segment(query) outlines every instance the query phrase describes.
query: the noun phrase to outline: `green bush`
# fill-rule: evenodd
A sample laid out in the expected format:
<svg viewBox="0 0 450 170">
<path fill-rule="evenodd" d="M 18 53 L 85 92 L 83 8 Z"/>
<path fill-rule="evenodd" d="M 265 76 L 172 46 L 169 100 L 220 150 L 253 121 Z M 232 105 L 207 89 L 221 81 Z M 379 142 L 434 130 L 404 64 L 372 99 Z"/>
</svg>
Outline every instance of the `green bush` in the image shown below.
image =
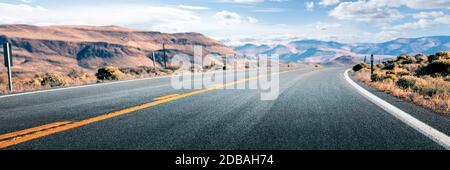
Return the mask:
<svg viewBox="0 0 450 170">
<path fill-rule="evenodd" d="M 443 52 L 439 52 L 434 55 L 429 56 L 428 59 L 429 63 L 431 63 L 437 60 L 448 59 L 450 59 L 450 52 L 444 51 Z"/>
<path fill-rule="evenodd" d="M 401 61 L 406 60 L 412 58 L 412 57 L 406 54 L 401 54 L 403 55 L 398 56 L 396 60 L 397 61 Z"/>
<path fill-rule="evenodd" d="M 417 63 L 423 63 L 428 61 L 428 57 L 422 54 L 419 54 L 415 55 L 415 58 Z"/>
<path fill-rule="evenodd" d="M 396 80 L 399 78 L 394 74 L 387 74 L 382 78 L 385 79 Z"/>
<path fill-rule="evenodd" d="M 353 71 L 355 71 L 356 72 L 366 68 L 370 68 L 368 64 L 366 63 L 361 63 L 363 62 L 359 63 L 353 67 Z"/>
<path fill-rule="evenodd" d="M 397 63 L 390 61 L 389 61 L 385 63 L 383 69 L 384 70 L 393 70 L 399 65 Z"/>
<path fill-rule="evenodd" d="M 62 76 L 53 74 L 46 73 L 43 77 L 40 82 L 41 84 L 41 86 L 48 87 L 57 87 L 64 86 L 68 84 L 67 82 Z"/>
<path fill-rule="evenodd" d="M 424 72 L 425 70 L 425 74 L 436 76 L 440 75 L 442 76 L 446 76 L 450 75 L 450 59 L 439 59 L 441 60 L 436 60 L 426 66 Z"/>
<path fill-rule="evenodd" d="M 98 80 L 119 80 L 125 78 L 125 77 L 124 73 L 120 71 L 117 67 L 107 66 L 109 67 L 100 68 L 96 74 L 96 76 Z"/>
<path fill-rule="evenodd" d="M 417 85 L 424 84 L 426 83 L 425 80 L 422 79 L 417 77 L 411 76 L 403 76 L 405 77 L 401 77 L 396 83 L 397 86 L 404 89 L 408 89 L 409 88 L 413 89 Z"/>
</svg>

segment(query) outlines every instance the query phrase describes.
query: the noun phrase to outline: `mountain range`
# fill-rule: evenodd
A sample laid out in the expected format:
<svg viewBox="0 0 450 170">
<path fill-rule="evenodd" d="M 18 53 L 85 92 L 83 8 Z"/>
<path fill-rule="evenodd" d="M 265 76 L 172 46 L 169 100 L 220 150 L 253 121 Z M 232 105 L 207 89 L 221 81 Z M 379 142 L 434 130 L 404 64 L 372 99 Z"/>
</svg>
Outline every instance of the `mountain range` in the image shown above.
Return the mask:
<svg viewBox="0 0 450 170">
<path fill-rule="evenodd" d="M 278 54 L 281 60 L 294 62 L 298 61 L 307 62 L 331 62 L 342 56 L 350 56 L 358 60 L 360 60 L 366 56 L 373 54 L 379 59 L 389 58 L 403 54 L 416 54 L 420 53 L 430 55 L 440 51 L 446 51 L 450 50 L 450 36 L 430 36 L 432 37 L 408 38 L 401 38 L 381 43 L 359 43 L 349 44 L 332 41 L 306 40 L 295 41 L 285 44 L 277 44 L 273 45 L 263 44 L 259 45 L 251 44 L 247 44 L 240 46 L 232 47 L 237 51 L 244 55 L 252 56 L 261 55 L 271 55 Z"/>
<path fill-rule="evenodd" d="M 11 42 L 13 49 L 14 74 L 37 74 L 50 72 L 57 73 L 67 73 L 73 71 L 96 72 L 98 68 L 106 66 L 115 66 L 123 68 L 130 68 L 144 66 L 149 67 L 153 67 L 153 62 L 152 53 L 155 52 L 156 66 L 160 68 L 163 63 L 163 44 L 164 44 L 168 58 L 172 58 L 176 54 L 184 54 L 192 57 L 194 45 L 202 46 L 203 54 L 215 54 L 217 55 L 238 54 L 237 52 L 220 42 L 198 33 L 180 33 L 170 34 L 158 32 L 137 30 L 115 26 L 43 26 L 21 25 L 0 25 L 0 43 Z M 206 56 L 205 60 L 216 61 L 221 59 Z M 0 72 L 4 72 L 7 69 L 0 68 Z M 191 62 L 187 58 L 185 62 Z"/>
</svg>

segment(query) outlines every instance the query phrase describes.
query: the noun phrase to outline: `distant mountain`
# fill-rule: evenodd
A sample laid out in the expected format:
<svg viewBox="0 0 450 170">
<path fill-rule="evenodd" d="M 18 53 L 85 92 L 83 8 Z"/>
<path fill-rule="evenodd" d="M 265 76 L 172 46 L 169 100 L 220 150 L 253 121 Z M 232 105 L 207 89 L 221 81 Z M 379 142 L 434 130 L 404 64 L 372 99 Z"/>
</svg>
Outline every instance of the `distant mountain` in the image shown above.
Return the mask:
<svg viewBox="0 0 450 170">
<path fill-rule="evenodd" d="M 441 51 L 450 50 L 450 36 L 432 36 L 434 37 L 410 38 L 402 38 L 382 43 L 369 43 L 347 44 L 331 41 L 308 40 L 294 41 L 284 45 L 276 44 L 278 45 L 259 45 L 249 44 L 233 48 L 237 51 L 243 54 L 251 56 L 260 54 L 271 55 L 275 54 L 279 55 L 281 60 L 288 61 L 319 62 L 325 63 L 333 61 L 342 56 L 350 56 L 360 61 L 365 56 L 372 54 L 376 54 L 378 58 L 389 58 L 403 54 L 414 54 L 421 53 L 429 55 Z"/>
<path fill-rule="evenodd" d="M 0 25 L 0 43 L 9 42 L 13 45 L 14 63 L 14 73 L 25 73 L 36 74 L 50 72 L 60 72 L 65 73 L 75 70 L 80 70 L 88 72 L 94 72 L 100 67 L 107 66 L 130 67 L 146 66 L 153 67 L 153 62 L 151 56 L 152 52 L 156 52 L 157 68 L 162 62 L 162 45 L 164 42 L 169 58 L 176 54 L 185 54 L 192 57 L 193 45 L 199 45 L 203 46 L 204 54 L 215 54 L 219 55 L 234 54 L 239 53 L 217 41 L 198 33 L 182 33 L 170 34 L 148 31 L 136 30 L 115 26 L 42 26 L 20 25 Z"/>
<path fill-rule="evenodd" d="M 362 53 L 367 54 L 371 53 L 378 54 L 393 55 L 408 54 L 423 53 L 428 55 L 433 54 L 439 51 L 450 50 L 450 36 L 434 36 L 432 37 L 410 38 L 400 38 L 395 40 L 382 43 L 374 44 L 376 43 L 368 44 L 356 44 L 352 49 L 353 52 L 358 53 Z"/>
</svg>

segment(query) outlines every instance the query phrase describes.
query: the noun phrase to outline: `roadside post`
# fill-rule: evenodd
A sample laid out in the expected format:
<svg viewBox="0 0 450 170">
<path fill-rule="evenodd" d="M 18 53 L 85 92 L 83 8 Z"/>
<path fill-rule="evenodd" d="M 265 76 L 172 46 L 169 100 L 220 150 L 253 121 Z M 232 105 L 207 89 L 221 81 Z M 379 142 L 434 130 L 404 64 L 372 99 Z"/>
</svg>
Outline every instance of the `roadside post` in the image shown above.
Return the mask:
<svg viewBox="0 0 450 170">
<path fill-rule="evenodd" d="M 260 57 L 261 56 L 257 55 L 257 68 L 261 67 L 260 66 Z"/>
<path fill-rule="evenodd" d="M 364 56 L 364 63 L 368 63 L 366 61 L 368 60 L 366 60 L 367 56 Z"/>
<path fill-rule="evenodd" d="M 8 77 L 9 91 L 12 92 L 13 90 L 13 86 L 12 73 L 12 69 L 11 67 L 13 66 L 12 57 L 12 51 L 11 44 L 9 43 L 5 43 L 4 45 L 3 43 L 4 55 L 4 64 L 6 68 L 7 66 Z"/>
<path fill-rule="evenodd" d="M 374 56 L 372 53 L 371 58 L 371 80 L 372 82 L 375 81 L 374 72 Z"/>
</svg>

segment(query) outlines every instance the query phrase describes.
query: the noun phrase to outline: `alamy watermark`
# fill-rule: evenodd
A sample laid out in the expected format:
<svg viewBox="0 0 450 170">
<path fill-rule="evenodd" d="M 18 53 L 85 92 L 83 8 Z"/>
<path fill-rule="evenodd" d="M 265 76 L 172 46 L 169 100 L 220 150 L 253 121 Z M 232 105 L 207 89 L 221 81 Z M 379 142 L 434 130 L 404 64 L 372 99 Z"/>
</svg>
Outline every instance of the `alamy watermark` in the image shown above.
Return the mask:
<svg viewBox="0 0 450 170">
<path fill-rule="evenodd" d="M 173 74 L 171 78 L 171 84 L 174 89 L 199 89 L 210 88 L 226 90 L 260 90 L 260 100 L 276 100 L 279 95 L 279 55 L 273 55 L 269 56 L 265 55 L 256 56 L 251 58 L 242 58 L 235 55 L 220 56 L 208 55 L 204 56 L 202 46 L 194 46 L 194 54 L 192 58 L 184 54 L 176 54 L 169 63 L 169 65 L 182 67 L 192 71 L 182 71 L 185 69 L 180 69 Z M 205 71 L 195 72 L 194 69 L 199 67 L 203 70 L 208 69 L 211 71 Z"/>
</svg>

